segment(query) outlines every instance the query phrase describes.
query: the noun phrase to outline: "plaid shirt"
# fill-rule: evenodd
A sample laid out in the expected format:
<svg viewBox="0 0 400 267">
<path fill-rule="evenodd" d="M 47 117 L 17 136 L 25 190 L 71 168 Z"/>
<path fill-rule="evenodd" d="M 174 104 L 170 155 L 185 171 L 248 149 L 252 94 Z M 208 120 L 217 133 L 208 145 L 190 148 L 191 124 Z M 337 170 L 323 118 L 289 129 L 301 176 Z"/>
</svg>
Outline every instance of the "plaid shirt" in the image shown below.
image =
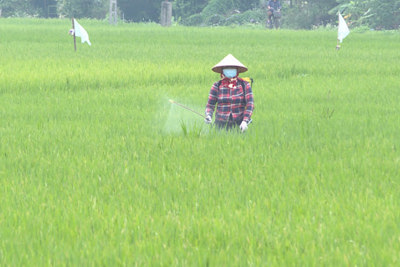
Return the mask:
<svg viewBox="0 0 400 267">
<path fill-rule="evenodd" d="M 231 89 L 222 85 L 222 83 L 218 89 L 219 82 L 214 83 L 210 91 L 205 113 L 212 117 L 215 109 L 216 104 L 218 103 L 215 117 L 215 120 L 221 122 L 225 122 L 229 120 L 230 113 L 232 114 L 233 120 L 240 123 L 243 120 L 249 122 L 254 109 L 253 96 L 252 90 L 250 84 L 242 79 L 238 78 L 236 86 Z M 245 96 L 243 92 L 242 83 L 244 83 L 246 95 Z"/>
</svg>

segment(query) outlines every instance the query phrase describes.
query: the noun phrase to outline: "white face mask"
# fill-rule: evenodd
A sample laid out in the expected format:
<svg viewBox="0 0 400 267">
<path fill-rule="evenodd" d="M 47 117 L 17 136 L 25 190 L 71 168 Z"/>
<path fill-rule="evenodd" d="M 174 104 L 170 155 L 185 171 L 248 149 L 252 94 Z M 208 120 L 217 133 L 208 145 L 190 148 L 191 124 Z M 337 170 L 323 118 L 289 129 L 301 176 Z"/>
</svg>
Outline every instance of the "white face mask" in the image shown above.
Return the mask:
<svg viewBox="0 0 400 267">
<path fill-rule="evenodd" d="M 224 68 L 223 71 L 224 76 L 228 78 L 233 78 L 237 76 L 237 69 L 233 68 Z"/>
</svg>

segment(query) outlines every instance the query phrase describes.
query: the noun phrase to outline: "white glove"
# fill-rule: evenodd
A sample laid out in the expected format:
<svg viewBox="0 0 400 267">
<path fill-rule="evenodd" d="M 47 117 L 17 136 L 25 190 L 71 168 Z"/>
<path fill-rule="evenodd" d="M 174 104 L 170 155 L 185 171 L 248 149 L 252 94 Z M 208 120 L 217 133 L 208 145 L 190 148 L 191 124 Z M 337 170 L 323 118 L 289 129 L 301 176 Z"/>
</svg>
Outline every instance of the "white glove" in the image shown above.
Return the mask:
<svg viewBox="0 0 400 267">
<path fill-rule="evenodd" d="M 210 115 L 207 115 L 204 121 L 205 121 L 206 124 L 211 124 L 212 123 L 212 119 Z"/>
<path fill-rule="evenodd" d="M 243 132 L 247 130 L 248 126 L 247 122 L 243 121 L 242 122 L 240 125 L 240 128 L 242 132 Z"/>
</svg>

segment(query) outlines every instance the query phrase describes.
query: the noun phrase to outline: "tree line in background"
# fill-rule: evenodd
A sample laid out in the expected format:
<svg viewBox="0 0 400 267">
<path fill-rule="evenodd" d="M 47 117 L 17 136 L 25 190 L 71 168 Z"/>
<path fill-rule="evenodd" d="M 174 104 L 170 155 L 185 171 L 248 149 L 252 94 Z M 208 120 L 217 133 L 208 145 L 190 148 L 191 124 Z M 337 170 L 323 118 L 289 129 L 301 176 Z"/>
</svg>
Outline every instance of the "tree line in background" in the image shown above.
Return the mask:
<svg viewBox="0 0 400 267">
<path fill-rule="evenodd" d="M 310 29 L 317 27 L 337 24 L 337 12 L 340 11 L 344 15 L 351 26 L 356 27 L 366 27 L 376 29 L 399 29 L 400 21 L 400 0 L 309 0 L 305 1 L 299 0 L 281 0 L 282 6 L 282 27 L 293 29 Z M 190 26 L 213 26 L 255 24 L 264 24 L 266 20 L 266 8 L 268 0 L 170 0 L 173 4 L 174 23 Z M 107 19 L 109 11 L 109 0 L 0 0 L 0 16 L 5 17 L 66 17 Z M 118 0 L 118 10 L 120 18 L 130 22 L 158 22 L 159 20 L 162 0 Z"/>
</svg>

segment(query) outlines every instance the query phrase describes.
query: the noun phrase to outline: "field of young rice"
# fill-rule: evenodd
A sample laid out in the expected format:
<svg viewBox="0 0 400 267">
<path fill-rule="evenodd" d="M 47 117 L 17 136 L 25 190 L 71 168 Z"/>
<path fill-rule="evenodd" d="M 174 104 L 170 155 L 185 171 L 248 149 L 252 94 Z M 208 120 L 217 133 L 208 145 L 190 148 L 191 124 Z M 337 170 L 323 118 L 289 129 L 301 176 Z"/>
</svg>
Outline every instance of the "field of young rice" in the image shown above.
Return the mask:
<svg viewBox="0 0 400 267">
<path fill-rule="evenodd" d="M 74 53 L 73 38 L 67 34 L 71 26 L 71 20 L 0 19 L 0 266 L 7 266 L 266 266 L 395 266 L 400 264 L 400 63 L 400 32 L 353 32 L 343 41 L 341 51 L 336 51 L 336 31 L 273 31 L 260 28 L 163 28 L 154 24 L 128 24 L 113 26 L 101 21 L 79 20 L 80 24 L 88 31 L 92 46 L 78 42 Z M 241 77 L 252 76 L 255 105 L 252 123 L 245 134 L 216 131 L 204 124 L 202 117 L 168 102 L 170 98 L 203 114 L 211 84 L 220 78 L 210 68 L 230 52 L 250 69 Z"/>
</svg>

